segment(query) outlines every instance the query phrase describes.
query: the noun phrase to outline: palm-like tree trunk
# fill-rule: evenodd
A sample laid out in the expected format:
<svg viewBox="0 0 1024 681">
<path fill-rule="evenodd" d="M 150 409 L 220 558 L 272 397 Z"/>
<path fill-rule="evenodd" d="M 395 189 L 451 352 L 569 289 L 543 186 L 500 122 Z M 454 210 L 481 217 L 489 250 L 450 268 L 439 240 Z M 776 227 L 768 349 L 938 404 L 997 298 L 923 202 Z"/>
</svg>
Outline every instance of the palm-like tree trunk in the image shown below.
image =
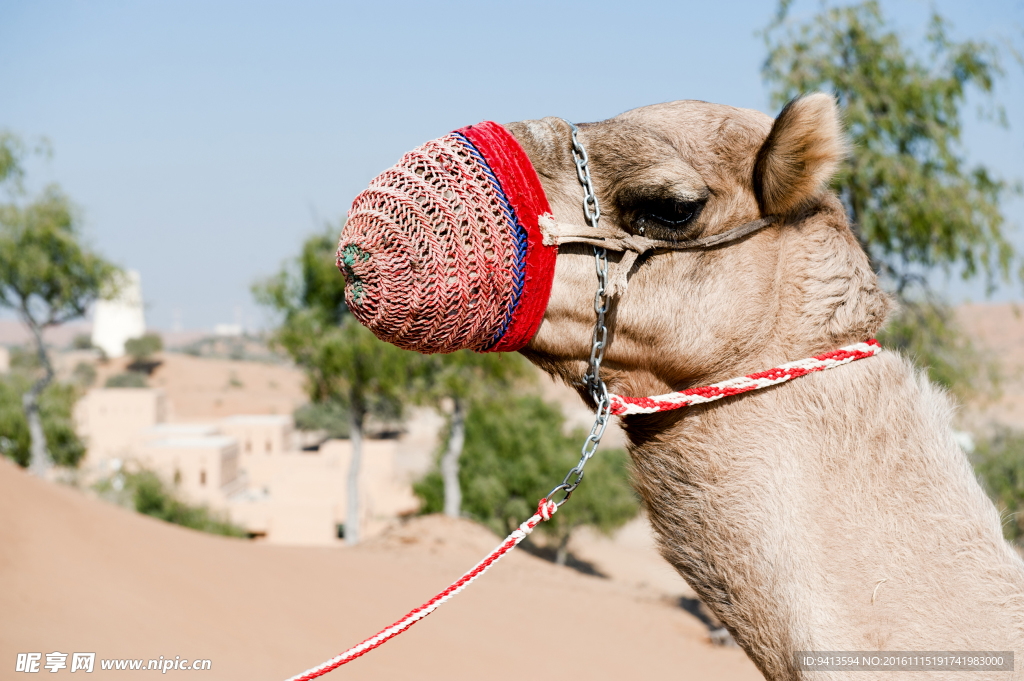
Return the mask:
<svg viewBox="0 0 1024 681">
<path fill-rule="evenodd" d="M 461 512 L 461 490 L 459 480 L 459 460 L 465 443 L 465 407 L 462 400 L 456 397 L 454 403 L 448 445 L 440 463 L 444 487 L 444 512 L 447 517 L 459 517 Z"/>
<path fill-rule="evenodd" d="M 43 391 L 53 379 L 54 372 L 43 342 L 42 328 L 28 316 L 24 315 L 26 323 L 32 332 L 36 347 L 37 355 L 45 373 L 22 397 L 23 406 L 28 424 L 30 436 L 30 457 L 29 472 L 43 478 L 51 466 L 46 439 L 39 410 L 39 397 Z"/>
<path fill-rule="evenodd" d="M 347 480 L 347 505 L 345 521 L 345 540 L 348 545 L 356 545 L 359 541 L 360 512 L 359 493 L 359 477 L 361 464 L 363 431 L 365 414 L 357 405 L 353 404 L 350 411 L 350 434 L 351 456 Z"/>
<path fill-rule="evenodd" d="M 567 564 L 568 550 L 568 545 L 571 535 L 571 529 L 566 529 L 559 542 L 556 552 L 556 558 L 555 563 L 558 565 L 563 566 Z"/>
</svg>

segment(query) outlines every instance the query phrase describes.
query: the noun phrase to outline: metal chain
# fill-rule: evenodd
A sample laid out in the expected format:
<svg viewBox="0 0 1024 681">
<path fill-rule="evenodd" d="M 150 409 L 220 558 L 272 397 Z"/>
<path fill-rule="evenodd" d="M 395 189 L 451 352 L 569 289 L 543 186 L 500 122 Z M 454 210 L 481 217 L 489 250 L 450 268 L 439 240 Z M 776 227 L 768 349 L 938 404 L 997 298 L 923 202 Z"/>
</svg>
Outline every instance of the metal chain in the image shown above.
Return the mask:
<svg viewBox="0 0 1024 681">
<path fill-rule="evenodd" d="M 600 377 L 600 369 L 607 341 L 606 314 L 609 308 L 608 283 L 608 265 L 606 249 L 594 246 L 594 252 L 598 286 L 594 299 L 596 322 L 592 338 L 588 372 L 585 377 L 586 384 L 597 407 L 595 421 L 581 451 L 581 459 L 567 474 L 561 483 L 545 497 L 550 500 L 560 491 L 565 495 L 557 504 L 564 504 L 581 482 L 585 465 L 595 453 L 605 432 L 610 416 L 611 403 L 606 385 Z M 589 168 L 589 157 L 578 139 L 578 129 L 574 124 L 567 122 L 572 132 L 572 152 L 579 180 L 584 190 L 583 209 L 588 223 L 596 230 L 600 217 L 600 211 Z"/>
</svg>

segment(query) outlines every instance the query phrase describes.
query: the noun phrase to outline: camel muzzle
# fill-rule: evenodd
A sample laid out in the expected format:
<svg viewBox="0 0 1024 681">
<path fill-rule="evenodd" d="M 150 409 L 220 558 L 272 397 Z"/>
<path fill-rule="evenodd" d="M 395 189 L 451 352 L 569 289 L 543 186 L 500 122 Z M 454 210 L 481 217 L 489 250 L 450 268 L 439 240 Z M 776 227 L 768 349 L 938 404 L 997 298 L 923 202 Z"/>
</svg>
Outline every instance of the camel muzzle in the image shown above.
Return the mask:
<svg viewBox="0 0 1024 681">
<path fill-rule="evenodd" d="M 514 351 L 526 345 L 538 329 L 550 296 L 558 245 L 545 245 L 538 220 L 551 211 L 535 170 L 518 141 L 500 124 L 486 122 L 456 131 L 411 150 L 356 197 L 341 236 L 336 262 L 346 278 L 346 302 L 352 314 L 381 340 L 421 353 L 445 353 L 463 349 L 482 351 Z"/>
</svg>

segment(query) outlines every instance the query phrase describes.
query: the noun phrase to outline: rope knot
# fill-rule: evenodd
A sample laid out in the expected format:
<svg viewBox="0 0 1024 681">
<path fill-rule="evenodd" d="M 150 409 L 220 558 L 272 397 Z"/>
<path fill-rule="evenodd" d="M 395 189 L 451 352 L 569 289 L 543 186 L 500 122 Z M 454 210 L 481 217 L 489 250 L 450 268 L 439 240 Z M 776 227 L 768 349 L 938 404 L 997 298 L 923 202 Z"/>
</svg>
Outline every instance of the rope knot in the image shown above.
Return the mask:
<svg viewBox="0 0 1024 681">
<path fill-rule="evenodd" d="M 545 498 L 540 500 L 537 513 L 542 517 L 540 518 L 544 521 L 550 520 L 551 516 L 556 512 L 558 507 L 556 503 Z"/>
</svg>

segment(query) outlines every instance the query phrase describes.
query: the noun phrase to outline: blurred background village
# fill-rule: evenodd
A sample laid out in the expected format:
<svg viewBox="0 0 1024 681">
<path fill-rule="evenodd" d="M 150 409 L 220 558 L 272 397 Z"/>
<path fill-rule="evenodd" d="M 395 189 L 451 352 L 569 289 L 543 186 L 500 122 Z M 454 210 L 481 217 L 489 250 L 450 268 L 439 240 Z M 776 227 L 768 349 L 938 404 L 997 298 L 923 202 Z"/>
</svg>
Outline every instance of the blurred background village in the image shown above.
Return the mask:
<svg viewBox="0 0 1024 681">
<path fill-rule="evenodd" d="M 858 236 L 900 308 L 879 338 L 885 347 L 906 353 L 958 399 L 957 438 L 1005 520 L 1006 538 L 1024 548 L 1024 66 L 1024 4 L 986 1 L 983 10 L 951 2 L 783 2 L 712 8 L 677 4 L 524 6 L 513 13 L 468 5 L 369 7 L 134 6 L 13 3 L 0 8 L 0 449 L 0 505 L 6 526 L 22 516 L 40 518 L 66 502 L 99 524 L 112 507 L 198 532 L 229 537 L 238 546 L 317 547 L 315 551 L 394 551 L 453 533 L 475 548 L 511 531 L 576 461 L 592 416 L 574 392 L 541 374 L 518 355 L 414 355 L 379 342 L 349 316 L 333 256 L 348 200 L 405 150 L 469 122 L 561 115 L 581 122 L 659 101 L 689 97 L 759 109 L 772 115 L 799 93 L 821 90 L 836 93 L 852 140 L 849 161 L 834 182 Z M 670 614 L 680 636 L 727 651 L 730 638 L 681 579 L 661 560 L 639 502 L 630 489 L 625 437 L 614 425 L 573 501 L 525 548 L 545 566 Z M 18 632 L 20 646 L 65 618 L 58 606 L 17 624 L 5 605 L 4 632 Z M 9 543 L 0 542 L 0 583 L 17 584 L 35 569 L 17 563 L 17 528 Z M 758 676 L 737 650 L 705 667 L 735 678 Z M 513 51 L 481 36 L 492 33 L 514 42 L 517 55 L 461 55 L 451 67 L 453 45 Z M 367 635 L 373 628 L 352 609 L 345 625 Z M 109 557 L 97 556 L 92 578 L 102 583 Z M 133 525 L 126 536 L 166 537 Z M 416 561 L 443 560 L 419 545 Z M 237 561 L 258 563 L 265 554 L 238 553 Z M 209 570 L 181 559 L 181 570 Z"/>
</svg>

